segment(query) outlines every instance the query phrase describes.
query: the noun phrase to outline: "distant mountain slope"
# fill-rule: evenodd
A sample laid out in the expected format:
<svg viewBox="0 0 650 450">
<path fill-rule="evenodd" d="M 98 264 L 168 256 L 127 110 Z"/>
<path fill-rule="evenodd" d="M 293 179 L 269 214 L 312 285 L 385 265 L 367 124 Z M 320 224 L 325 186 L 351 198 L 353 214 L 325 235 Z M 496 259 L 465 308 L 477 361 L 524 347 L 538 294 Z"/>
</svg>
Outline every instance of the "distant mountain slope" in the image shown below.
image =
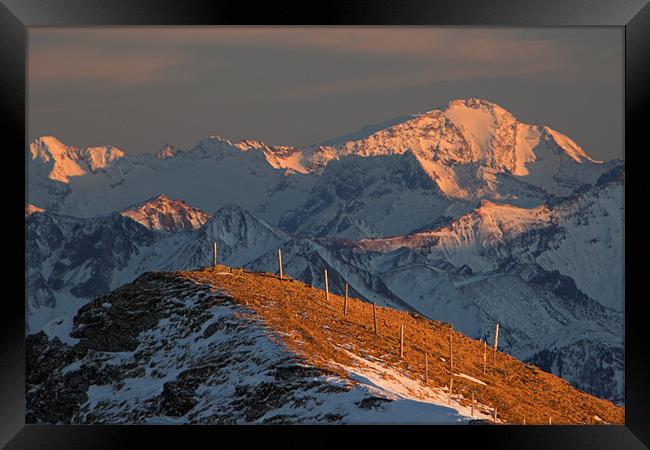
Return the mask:
<svg viewBox="0 0 650 450">
<path fill-rule="evenodd" d="M 182 242 L 166 262 L 160 266 L 170 270 L 180 267 L 200 267 L 211 264 L 213 251 L 212 242 L 217 241 L 218 260 L 236 266 L 242 266 L 269 251 L 276 251 L 289 237 L 284 233 L 240 207 L 232 205 L 226 205 L 220 209 L 199 229 Z"/>
<path fill-rule="evenodd" d="M 26 217 L 27 288 L 26 321 L 29 332 L 36 332 L 58 317 L 69 317 L 92 296 L 106 292 L 132 280 L 144 272 L 164 268 L 193 268 L 212 264 L 213 240 L 217 241 L 218 261 L 242 265 L 281 245 L 287 238 L 284 234 L 238 207 L 226 206 L 215 212 L 202 228 L 185 232 L 170 233 L 148 228 L 132 219 L 119 213 L 88 219 L 81 219 L 43 212 Z M 63 334 L 70 324 L 64 321 L 61 325 Z"/>
<path fill-rule="evenodd" d="M 604 305 L 619 310 L 623 308 L 623 280 L 624 174 L 622 170 L 616 170 L 601 180 L 596 187 L 571 197 L 529 209 L 483 201 L 477 209 L 456 219 L 441 227 L 404 236 L 359 241 L 359 247 L 365 251 L 392 252 L 400 248 L 409 249 L 419 254 L 425 254 L 428 260 L 442 259 L 460 267 L 466 265 L 475 272 L 498 270 L 511 262 L 529 263 L 534 262 L 549 270 L 557 270 L 575 280 L 579 288 Z"/>
<path fill-rule="evenodd" d="M 444 214 L 451 214 L 446 209 L 468 210 L 472 208 L 466 204 L 453 204 L 440 191 L 410 151 L 400 155 L 385 155 L 372 158 L 349 156 L 330 162 L 311 191 L 305 203 L 301 207 L 282 216 L 279 226 L 289 232 L 315 236 L 336 236 L 355 239 L 360 236 L 381 236 L 407 233 L 427 221 L 432 221 Z"/>
<path fill-rule="evenodd" d="M 378 337 L 370 326 L 372 306 L 350 298 L 347 317 L 343 315 L 343 298 L 334 295 L 326 302 L 323 292 L 298 283 L 257 274 L 234 274 L 222 266 L 216 271 L 144 275 L 133 283 L 93 300 L 76 314 L 70 342 L 64 343 L 40 333 L 27 339 L 27 423 L 243 424 L 248 423 L 465 423 L 477 419 L 489 422 L 496 406 L 498 423 L 547 423 L 550 416 L 555 424 L 624 423 L 623 409 L 570 387 L 566 382 L 499 352 L 483 374 L 482 363 L 483 346 L 441 323 L 380 307 Z M 449 370 L 447 341 L 453 335 L 455 354 L 453 370 Z M 399 354 L 398 326 L 405 326 L 404 357 Z M 429 355 L 428 381 L 424 383 L 424 353 Z M 449 380 L 453 378 L 453 392 L 449 392 Z M 472 408 L 472 394 L 477 402 Z"/>
<path fill-rule="evenodd" d="M 122 215 L 130 218 L 150 229 L 161 231 L 167 231 L 171 232 L 192 230 L 199 228 L 209 219 L 210 215 L 199 209 L 190 206 L 182 200 L 173 200 L 163 195 L 160 195 L 121 211 Z"/>
</svg>

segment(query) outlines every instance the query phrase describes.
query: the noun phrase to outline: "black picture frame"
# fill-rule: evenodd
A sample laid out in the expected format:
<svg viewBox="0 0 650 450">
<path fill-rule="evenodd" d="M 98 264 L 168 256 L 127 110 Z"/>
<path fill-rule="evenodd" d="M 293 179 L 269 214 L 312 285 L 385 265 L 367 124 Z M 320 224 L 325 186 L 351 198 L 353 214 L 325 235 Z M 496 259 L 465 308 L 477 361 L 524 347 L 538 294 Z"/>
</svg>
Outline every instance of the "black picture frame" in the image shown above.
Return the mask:
<svg viewBox="0 0 650 450">
<path fill-rule="evenodd" d="M 14 297 L 22 295 L 17 282 L 26 275 L 20 264 L 9 264 L 16 274 L 4 273 L 4 287 L 15 287 L 16 296 L 5 293 L 0 321 L 0 445 L 10 449 L 37 448 L 132 448 L 141 439 L 149 446 L 179 443 L 186 446 L 202 438 L 214 444 L 224 443 L 224 433 L 235 434 L 240 440 L 279 438 L 277 444 L 309 446 L 339 445 L 355 433 L 362 432 L 365 445 L 397 435 L 408 435 L 407 445 L 418 445 L 415 436 L 431 443 L 442 443 L 445 437 L 463 445 L 471 441 L 488 448 L 589 449 L 609 448 L 630 449 L 650 447 L 650 352 L 643 296 L 634 297 L 634 273 L 639 277 L 646 267 L 632 266 L 633 255 L 642 251 L 638 245 L 631 247 L 630 222 L 632 195 L 642 206 L 644 192 L 633 188 L 639 170 L 639 153 L 648 151 L 646 123 L 650 110 L 648 99 L 650 76 L 650 7 L 647 0 L 471 0 L 331 1 L 296 5 L 274 3 L 221 2 L 169 0 L 1 0 L 0 7 L 0 91 L 2 99 L 5 173 L 20 174 L 14 167 L 26 166 L 25 154 L 17 150 L 28 145 L 26 131 L 26 48 L 28 27 L 46 26 L 143 25 L 254 25 L 258 24 L 371 25 L 466 25 L 520 27 L 553 26 L 612 26 L 625 28 L 625 147 L 626 153 L 625 238 L 625 426 L 566 426 L 386 427 L 287 427 L 87 426 L 25 425 L 25 369 L 24 306 Z M 4 202 L 11 205 L 11 227 L 5 236 L 18 236 L 26 199 L 16 196 Z M 25 250 L 19 239 L 11 238 L 13 262 L 25 257 Z M 3 176 L 4 193 L 17 193 L 16 181 Z"/>
</svg>

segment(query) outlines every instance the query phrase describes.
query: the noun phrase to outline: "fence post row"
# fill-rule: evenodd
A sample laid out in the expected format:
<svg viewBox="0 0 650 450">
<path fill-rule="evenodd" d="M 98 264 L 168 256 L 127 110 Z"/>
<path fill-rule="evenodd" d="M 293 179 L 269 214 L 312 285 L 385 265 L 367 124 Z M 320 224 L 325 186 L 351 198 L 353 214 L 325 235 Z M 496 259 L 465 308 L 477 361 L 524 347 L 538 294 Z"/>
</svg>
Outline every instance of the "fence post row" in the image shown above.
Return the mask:
<svg viewBox="0 0 650 450">
<path fill-rule="evenodd" d="M 283 273 L 282 256 L 281 249 L 278 249 L 278 253 L 279 269 L 280 279 L 283 279 Z"/>
</svg>

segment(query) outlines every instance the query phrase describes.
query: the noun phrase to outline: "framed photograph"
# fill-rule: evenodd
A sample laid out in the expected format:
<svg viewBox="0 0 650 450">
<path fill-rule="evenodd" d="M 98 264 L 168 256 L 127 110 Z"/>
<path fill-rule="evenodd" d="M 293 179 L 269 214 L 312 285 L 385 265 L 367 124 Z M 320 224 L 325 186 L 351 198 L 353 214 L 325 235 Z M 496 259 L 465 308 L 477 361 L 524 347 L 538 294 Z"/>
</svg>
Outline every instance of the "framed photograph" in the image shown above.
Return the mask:
<svg viewBox="0 0 650 450">
<path fill-rule="evenodd" d="M 634 295 L 630 225 L 630 191 L 641 205 L 643 189 L 630 188 L 626 173 L 632 164 L 632 182 L 639 178 L 648 109 L 650 10 L 646 0 L 537 2 L 495 1 L 338 2 L 303 6 L 167 1 L 101 2 L 3 0 L 0 6 L 5 147 L 6 192 L 16 192 L 13 168 L 23 166 L 24 196 L 10 204 L 18 238 L 8 239 L 25 265 L 6 263 L 16 274 L 5 279 L 18 292 L 4 300 L 0 362 L 0 444 L 5 448 L 130 448 L 141 438 L 155 445 L 186 445 L 199 439 L 259 439 L 285 446 L 316 437 L 321 445 L 338 445 L 361 432 L 366 446 L 402 436 L 441 439 L 496 448 L 649 448 L 649 361 L 643 293 Z"/>
</svg>

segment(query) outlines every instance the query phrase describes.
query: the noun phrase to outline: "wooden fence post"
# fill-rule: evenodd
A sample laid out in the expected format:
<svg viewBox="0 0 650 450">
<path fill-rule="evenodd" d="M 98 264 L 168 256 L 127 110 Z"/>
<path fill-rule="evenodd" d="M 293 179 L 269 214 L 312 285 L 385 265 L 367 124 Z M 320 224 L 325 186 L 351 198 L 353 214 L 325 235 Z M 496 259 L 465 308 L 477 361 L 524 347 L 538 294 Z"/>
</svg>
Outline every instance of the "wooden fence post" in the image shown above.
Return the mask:
<svg viewBox="0 0 650 450">
<path fill-rule="evenodd" d="M 374 299 L 372 304 L 373 308 L 373 315 L 374 329 L 374 333 L 376 337 L 378 334 L 377 320 L 376 311 L 376 307 Z"/>
<path fill-rule="evenodd" d="M 348 284 L 346 281 L 345 288 L 344 307 L 344 316 L 347 316 L 348 298 Z"/>
<path fill-rule="evenodd" d="M 448 396 L 448 404 L 451 404 L 453 387 L 453 375 L 450 381 Z"/>
<path fill-rule="evenodd" d="M 452 338 L 452 334 L 450 331 L 449 336 L 449 343 L 450 363 L 450 371 L 453 375 L 453 349 Z"/>
<path fill-rule="evenodd" d="M 553 417 L 549 416 L 549 425 L 552 425 L 552 418 Z"/>
<path fill-rule="evenodd" d="M 217 264 L 217 245 L 216 240 L 213 240 L 213 268 L 215 268 L 216 270 Z"/>
<path fill-rule="evenodd" d="M 324 275 L 325 284 L 326 296 L 326 301 L 329 302 L 329 297 L 328 280 L 328 276 L 327 271 L 325 268 Z"/>
<path fill-rule="evenodd" d="M 472 392 L 472 397 L 471 412 L 471 416 L 474 417 L 475 401 L 475 396 L 473 390 Z"/>
<path fill-rule="evenodd" d="M 403 324 L 400 324 L 400 358 L 403 358 L 403 353 L 404 345 L 403 347 L 404 335 L 404 328 Z"/>
<path fill-rule="evenodd" d="M 425 353 L 425 374 L 424 378 L 425 380 L 425 384 L 428 383 L 428 353 Z"/>
<path fill-rule="evenodd" d="M 483 372 L 484 374 L 486 373 L 486 369 L 487 351 L 487 341 L 483 341 L 484 345 L 483 362 Z"/>
<path fill-rule="evenodd" d="M 523 425 L 526 425 L 526 420 L 524 417 L 523 421 Z"/>
<path fill-rule="evenodd" d="M 278 249 L 279 270 L 280 275 L 280 279 L 283 279 L 283 271 L 282 260 L 282 256 L 281 249 Z"/>
<path fill-rule="evenodd" d="M 497 420 L 497 406 L 495 405 L 493 413 L 493 421 L 496 422 Z"/>
<path fill-rule="evenodd" d="M 496 326 L 496 328 L 494 340 L 493 357 L 493 365 L 495 365 L 496 361 L 496 355 L 498 343 L 499 329 L 499 324 L 497 321 Z"/>
</svg>

